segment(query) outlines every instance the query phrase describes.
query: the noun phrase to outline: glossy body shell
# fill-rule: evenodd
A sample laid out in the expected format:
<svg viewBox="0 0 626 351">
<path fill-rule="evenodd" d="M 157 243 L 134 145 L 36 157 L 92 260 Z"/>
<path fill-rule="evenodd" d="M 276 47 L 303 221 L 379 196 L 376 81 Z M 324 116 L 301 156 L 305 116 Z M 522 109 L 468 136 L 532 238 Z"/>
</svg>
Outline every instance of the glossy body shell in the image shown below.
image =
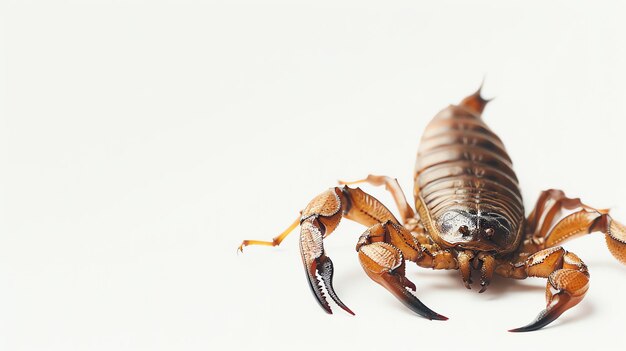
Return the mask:
<svg viewBox="0 0 626 351">
<path fill-rule="evenodd" d="M 418 152 L 414 178 L 415 184 L 414 192 L 417 209 L 422 222 L 435 242 L 443 247 L 468 250 L 485 251 L 501 254 L 512 252 L 519 246 L 522 236 L 524 217 L 523 203 L 516 175 L 512 167 L 512 163 L 501 140 L 482 120 L 481 114 L 486 102 L 478 93 L 466 98 L 460 105 L 451 105 L 436 115 L 424 131 Z"/>
</svg>

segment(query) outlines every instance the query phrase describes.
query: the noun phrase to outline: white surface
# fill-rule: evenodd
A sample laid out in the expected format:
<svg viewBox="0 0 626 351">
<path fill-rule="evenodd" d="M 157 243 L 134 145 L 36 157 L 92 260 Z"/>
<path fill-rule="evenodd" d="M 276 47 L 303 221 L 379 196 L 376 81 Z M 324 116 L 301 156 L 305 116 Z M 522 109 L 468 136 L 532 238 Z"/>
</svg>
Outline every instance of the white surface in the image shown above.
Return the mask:
<svg viewBox="0 0 626 351">
<path fill-rule="evenodd" d="M 463 288 L 457 272 L 427 271 L 410 264 L 407 276 L 418 285 L 418 297 L 433 309 L 450 317 L 448 322 L 430 322 L 415 316 L 363 273 L 353 247 L 364 228 L 346 221 L 325 245 L 336 267 L 335 287 L 343 301 L 358 314 L 353 318 L 337 308 L 331 317 L 318 307 L 305 280 L 295 234 L 279 248 L 253 247 L 236 256 L 235 249 L 242 239 L 269 239 L 288 225 L 311 198 L 340 179 L 357 179 L 371 172 L 396 176 L 410 195 L 415 151 L 422 128 L 437 111 L 473 92 L 486 74 L 485 96 L 497 98 L 487 107 L 484 118 L 505 142 L 515 163 L 528 208 L 543 188 L 559 187 L 597 207 L 611 207 L 616 218 L 626 221 L 626 175 L 624 135 L 626 128 L 626 27 L 624 2 L 518 1 L 430 2 L 429 6 L 411 1 L 387 3 L 366 1 L 223 3 L 103 0 L 90 2 L 4 1 L 0 7 L 0 117 L 0 191 L 0 350 L 89 350 L 354 349 L 412 349 L 460 347 L 523 349 L 540 345 L 547 350 L 618 345 L 626 316 L 626 269 L 611 257 L 599 234 L 566 245 L 588 263 L 593 277 L 586 300 L 543 331 L 512 335 L 505 330 L 528 323 L 544 306 L 544 280 L 496 281 L 484 295 Z M 391 198 L 380 189 L 366 188 L 392 207 Z"/>
</svg>

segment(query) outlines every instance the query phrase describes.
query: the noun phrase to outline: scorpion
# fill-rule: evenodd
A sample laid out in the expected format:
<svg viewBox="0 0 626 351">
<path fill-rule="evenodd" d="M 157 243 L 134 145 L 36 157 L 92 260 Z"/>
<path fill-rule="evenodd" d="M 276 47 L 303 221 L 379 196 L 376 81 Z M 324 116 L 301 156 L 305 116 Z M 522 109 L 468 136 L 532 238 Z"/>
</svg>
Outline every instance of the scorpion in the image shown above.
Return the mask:
<svg viewBox="0 0 626 351">
<path fill-rule="evenodd" d="M 489 101 L 481 96 L 481 87 L 475 93 L 439 112 L 425 128 L 418 151 L 414 174 L 415 211 L 411 208 L 397 180 L 389 176 L 369 175 L 364 179 L 341 183 L 315 197 L 288 228 L 271 241 L 243 240 L 238 251 L 249 245 L 278 246 L 296 227 L 300 226 L 300 251 L 309 285 L 318 303 L 328 314 L 333 313 L 321 287 L 337 305 L 350 314 L 355 315 L 339 298 L 333 287 L 333 263 L 324 251 L 323 242 L 338 226 L 343 216 L 369 228 L 359 237 L 356 247 L 361 266 L 370 278 L 385 288 L 414 313 L 431 320 L 444 320 L 448 318 L 431 310 L 412 293 L 417 287 L 405 275 L 406 262 L 411 261 L 424 268 L 459 270 L 464 286 L 471 289 L 473 271 L 480 275 L 480 293 L 484 292 L 495 274 L 504 278 L 523 279 L 530 277 L 546 278 L 546 307 L 527 325 L 508 331 L 515 332 L 535 331 L 551 323 L 567 310 L 581 302 L 589 287 L 590 276 L 586 264 L 575 254 L 564 249 L 561 245 L 569 240 L 595 232 L 603 232 L 609 250 L 622 264 L 626 264 L 626 227 L 612 218 L 607 210 L 594 208 L 585 204 L 578 198 L 567 197 L 563 191 L 554 189 L 542 191 L 531 213 L 526 217 L 517 177 L 510 158 L 501 140 L 482 119 L 483 110 Z M 377 199 L 360 189 L 348 186 L 361 183 L 386 187 L 401 214 L 399 220 Z"/>
</svg>

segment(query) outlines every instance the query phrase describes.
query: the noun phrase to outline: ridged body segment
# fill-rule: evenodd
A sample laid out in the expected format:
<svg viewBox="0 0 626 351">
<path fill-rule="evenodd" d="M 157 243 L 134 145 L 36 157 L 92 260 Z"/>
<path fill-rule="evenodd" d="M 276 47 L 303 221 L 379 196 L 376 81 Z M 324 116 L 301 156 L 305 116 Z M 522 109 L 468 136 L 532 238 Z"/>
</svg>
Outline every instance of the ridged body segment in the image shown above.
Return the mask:
<svg viewBox="0 0 626 351">
<path fill-rule="evenodd" d="M 482 120 L 480 111 L 476 111 L 473 104 L 450 105 L 434 117 L 425 130 L 420 144 L 415 171 L 415 191 L 416 205 L 422 221 L 435 241 L 444 246 L 504 253 L 512 251 L 518 246 L 521 239 L 520 231 L 524 216 L 523 204 L 517 177 L 512 167 L 512 163 L 501 140 Z M 480 99 L 478 94 L 473 99 Z"/>
</svg>

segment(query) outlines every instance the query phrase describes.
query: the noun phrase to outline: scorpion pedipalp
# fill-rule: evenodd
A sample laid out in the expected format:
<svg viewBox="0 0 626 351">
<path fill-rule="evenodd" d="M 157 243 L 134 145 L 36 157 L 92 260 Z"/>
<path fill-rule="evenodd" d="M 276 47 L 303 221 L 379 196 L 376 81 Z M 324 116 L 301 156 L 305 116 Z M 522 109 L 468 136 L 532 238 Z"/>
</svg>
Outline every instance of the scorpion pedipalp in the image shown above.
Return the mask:
<svg viewBox="0 0 626 351">
<path fill-rule="evenodd" d="M 325 255 L 322 243 L 323 236 L 319 221 L 316 219 L 311 219 L 304 221 L 301 225 L 301 252 L 310 287 L 319 304 L 327 313 L 332 314 L 332 311 L 323 293 L 322 285 L 328 294 L 335 303 L 347 312 L 353 315 L 355 314 L 340 300 L 333 287 L 332 282 L 334 271 L 333 265 L 331 259 Z"/>
<path fill-rule="evenodd" d="M 448 318 L 433 311 L 425 305 L 406 288 L 416 291 L 415 285 L 405 276 L 405 261 L 400 250 L 393 245 L 383 242 L 376 242 L 371 244 L 362 246 L 359 250 L 359 256 L 362 267 L 370 278 L 388 290 L 406 306 L 411 310 L 419 315 L 431 320 L 447 320 Z"/>
<path fill-rule="evenodd" d="M 541 277 L 549 279 L 546 286 L 546 306 L 533 321 L 525 326 L 509 330 L 511 332 L 521 332 L 532 331 L 542 328 L 555 320 L 564 312 L 578 304 L 584 297 L 589 287 L 589 275 L 587 267 L 578 256 L 559 247 L 552 247 L 538 252 L 530 256 L 521 264 L 508 266 L 512 269 L 501 275 L 522 279 L 526 277 Z"/>
<path fill-rule="evenodd" d="M 337 227 L 343 216 L 365 225 L 369 226 L 388 221 L 397 222 L 397 220 L 386 207 L 375 199 L 358 188 L 352 189 L 346 186 L 341 188 L 337 187 L 329 189 L 314 198 L 302 212 L 300 242 L 301 255 L 309 284 L 316 299 L 322 308 L 328 313 L 332 312 L 323 292 L 324 288 L 334 302 L 350 314 L 354 314 L 338 297 L 332 285 L 332 279 L 334 271 L 332 263 L 329 257 L 324 254 L 323 239 L 332 233 Z"/>
<path fill-rule="evenodd" d="M 509 330 L 511 332 L 522 332 L 533 331 L 542 328 L 557 319 L 563 313 L 576 305 L 582 300 L 588 289 L 589 285 L 589 276 L 583 272 L 572 269 L 560 269 L 549 275 L 546 290 L 546 295 L 547 305 L 546 309 L 542 310 L 536 318 L 532 322 L 525 326 Z"/>
</svg>

